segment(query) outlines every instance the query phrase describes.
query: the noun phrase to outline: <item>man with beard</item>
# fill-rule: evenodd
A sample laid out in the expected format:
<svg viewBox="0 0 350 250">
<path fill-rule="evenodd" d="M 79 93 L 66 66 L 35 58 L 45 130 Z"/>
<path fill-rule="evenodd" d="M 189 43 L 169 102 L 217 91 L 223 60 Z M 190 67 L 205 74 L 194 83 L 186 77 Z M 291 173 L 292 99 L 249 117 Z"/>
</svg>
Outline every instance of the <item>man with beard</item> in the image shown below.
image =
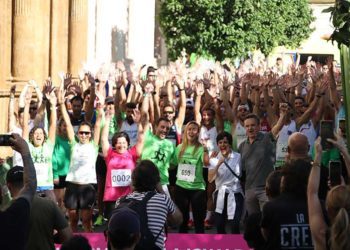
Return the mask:
<svg viewBox="0 0 350 250">
<path fill-rule="evenodd" d="M 166 139 L 170 129 L 170 125 L 171 125 L 170 121 L 164 118 L 160 118 L 156 123 L 155 129 L 153 133 L 148 130 L 146 136 L 144 144 L 144 148 L 141 156 L 141 160 L 151 160 L 157 167 L 159 171 L 160 175 L 160 181 L 163 189 L 166 194 L 170 197 L 167 186 L 169 183 L 169 174 L 168 170 L 170 166 L 170 162 L 173 157 L 175 150 L 175 146 L 170 140 Z"/>
</svg>

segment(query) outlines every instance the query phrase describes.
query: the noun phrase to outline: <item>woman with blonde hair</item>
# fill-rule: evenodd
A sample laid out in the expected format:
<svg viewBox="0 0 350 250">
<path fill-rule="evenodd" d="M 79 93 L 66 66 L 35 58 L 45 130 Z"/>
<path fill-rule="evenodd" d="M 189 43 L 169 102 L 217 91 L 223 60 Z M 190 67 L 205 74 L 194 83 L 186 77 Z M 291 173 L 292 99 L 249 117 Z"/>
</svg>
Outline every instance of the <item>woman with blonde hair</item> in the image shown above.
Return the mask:
<svg viewBox="0 0 350 250">
<path fill-rule="evenodd" d="M 180 226 L 179 231 L 181 233 L 187 233 L 188 229 L 187 223 L 189 218 L 189 207 L 191 206 L 193 215 L 195 231 L 197 233 L 204 233 L 204 221 L 206 210 L 206 201 L 205 182 L 203 176 L 203 167 L 204 163 L 209 161 L 207 148 L 205 150 L 198 140 L 199 136 L 200 127 L 196 122 L 192 121 L 186 125 L 184 132 L 182 144 L 178 145 L 175 152 L 174 164 L 178 166 L 175 193 L 175 202 L 182 213 L 184 217 L 183 222 Z"/>
<path fill-rule="evenodd" d="M 334 187 L 328 192 L 326 200 L 326 208 L 328 217 L 330 222 L 330 227 L 325 220 L 318 194 L 320 175 L 320 165 L 322 153 L 322 147 L 320 142 L 320 138 L 318 138 L 315 143 L 315 148 L 316 152 L 315 159 L 313 163 L 309 178 L 307 195 L 308 197 L 308 204 L 309 222 L 315 250 L 325 249 L 342 250 L 350 249 L 350 201 L 350 186 L 340 185 Z M 348 174 L 350 173 L 350 157 L 342 138 L 337 135 L 335 140 L 328 139 L 335 147 L 339 149 L 344 158 Z"/>
</svg>

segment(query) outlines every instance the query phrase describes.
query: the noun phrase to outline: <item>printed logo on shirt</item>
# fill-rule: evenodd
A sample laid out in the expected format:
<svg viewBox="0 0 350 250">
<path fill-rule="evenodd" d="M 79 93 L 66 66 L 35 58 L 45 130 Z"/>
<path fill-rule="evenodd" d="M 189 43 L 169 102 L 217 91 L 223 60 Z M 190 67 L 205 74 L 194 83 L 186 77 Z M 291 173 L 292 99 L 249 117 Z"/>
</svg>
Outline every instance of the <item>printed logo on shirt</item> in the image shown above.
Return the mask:
<svg viewBox="0 0 350 250">
<path fill-rule="evenodd" d="M 313 245 L 312 240 L 310 228 L 308 222 L 305 220 L 306 216 L 302 213 L 298 213 L 300 214 L 296 214 L 296 224 L 282 224 L 280 228 L 280 241 L 281 249 L 313 249 Z"/>
</svg>

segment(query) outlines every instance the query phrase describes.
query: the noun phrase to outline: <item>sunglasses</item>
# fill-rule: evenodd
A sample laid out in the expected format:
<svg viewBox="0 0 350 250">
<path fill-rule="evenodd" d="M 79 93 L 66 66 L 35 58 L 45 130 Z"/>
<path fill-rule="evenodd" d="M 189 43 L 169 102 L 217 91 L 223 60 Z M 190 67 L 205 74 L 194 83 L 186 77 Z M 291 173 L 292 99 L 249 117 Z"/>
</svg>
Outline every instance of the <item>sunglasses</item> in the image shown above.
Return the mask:
<svg viewBox="0 0 350 250">
<path fill-rule="evenodd" d="M 88 131 L 79 131 L 78 133 L 81 135 L 88 135 L 92 132 Z"/>
<path fill-rule="evenodd" d="M 162 113 L 167 114 L 173 114 L 175 112 L 171 111 L 165 111 Z"/>
</svg>

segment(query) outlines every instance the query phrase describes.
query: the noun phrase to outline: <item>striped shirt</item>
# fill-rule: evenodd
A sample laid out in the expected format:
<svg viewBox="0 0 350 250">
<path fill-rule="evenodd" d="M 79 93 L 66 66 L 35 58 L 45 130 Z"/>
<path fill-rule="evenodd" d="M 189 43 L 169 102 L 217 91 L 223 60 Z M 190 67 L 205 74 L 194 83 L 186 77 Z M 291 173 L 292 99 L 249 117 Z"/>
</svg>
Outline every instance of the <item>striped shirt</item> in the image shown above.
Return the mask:
<svg viewBox="0 0 350 250">
<path fill-rule="evenodd" d="M 156 241 L 156 245 L 162 249 L 166 248 L 165 247 L 165 236 L 164 225 L 166 221 L 168 214 L 173 214 L 175 211 L 175 206 L 172 200 L 168 196 L 164 194 L 156 193 L 147 203 L 148 227 L 154 236 L 155 237 L 160 234 Z M 135 191 L 126 196 L 132 199 L 141 200 L 146 196 L 146 192 L 139 193 Z M 119 204 L 119 200 L 116 201 L 116 208 Z"/>
</svg>

